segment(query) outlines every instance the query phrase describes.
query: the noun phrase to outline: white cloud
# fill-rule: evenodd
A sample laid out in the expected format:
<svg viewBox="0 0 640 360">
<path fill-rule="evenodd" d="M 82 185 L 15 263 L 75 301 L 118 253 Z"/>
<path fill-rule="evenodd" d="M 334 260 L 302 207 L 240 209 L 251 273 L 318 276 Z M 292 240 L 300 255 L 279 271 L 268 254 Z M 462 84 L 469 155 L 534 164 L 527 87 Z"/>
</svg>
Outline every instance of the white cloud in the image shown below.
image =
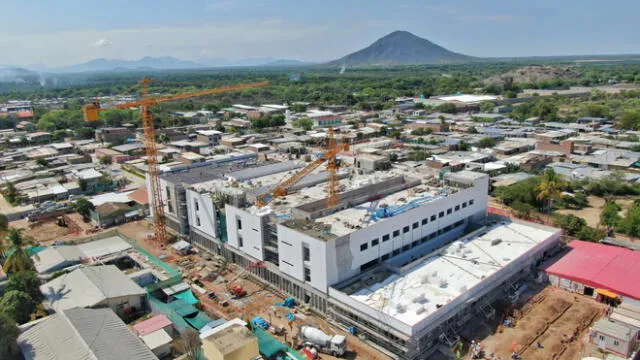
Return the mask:
<svg viewBox="0 0 640 360">
<path fill-rule="evenodd" d="M 105 38 L 102 38 L 94 42 L 89 45 L 91 47 L 97 47 L 102 48 L 111 46 L 113 43 L 109 40 Z"/>
</svg>

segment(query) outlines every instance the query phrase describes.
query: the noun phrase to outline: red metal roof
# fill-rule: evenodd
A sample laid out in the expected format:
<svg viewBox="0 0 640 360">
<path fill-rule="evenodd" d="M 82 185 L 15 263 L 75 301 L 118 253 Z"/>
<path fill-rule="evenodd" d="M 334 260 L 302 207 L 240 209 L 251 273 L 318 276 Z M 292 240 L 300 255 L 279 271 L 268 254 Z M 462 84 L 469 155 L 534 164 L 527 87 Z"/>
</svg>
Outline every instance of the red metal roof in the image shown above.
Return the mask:
<svg viewBox="0 0 640 360">
<path fill-rule="evenodd" d="M 640 252 L 618 247 L 576 240 L 569 243 L 570 251 L 564 256 L 546 269 L 547 273 L 582 283 L 591 287 L 605 289 L 624 296 L 640 299 L 640 256 Z"/>
<path fill-rule="evenodd" d="M 143 336 L 172 325 L 172 322 L 164 315 L 158 315 L 146 320 L 141 322 L 133 326 L 133 330 L 139 336 Z"/>
<path fill-rule="evenodd" d="M 33 117 L 33 112 L 31 111 L 22 111 L 17 113 L 19 118 L 28 118 Z"/>
</svg>

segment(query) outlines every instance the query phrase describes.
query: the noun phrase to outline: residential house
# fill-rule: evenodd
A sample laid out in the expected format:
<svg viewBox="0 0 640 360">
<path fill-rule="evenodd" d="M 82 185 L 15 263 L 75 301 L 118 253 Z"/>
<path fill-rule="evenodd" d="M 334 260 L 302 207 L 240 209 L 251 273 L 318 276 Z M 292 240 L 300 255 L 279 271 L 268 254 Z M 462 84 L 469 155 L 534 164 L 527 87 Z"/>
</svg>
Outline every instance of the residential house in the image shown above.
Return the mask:
<svg viewBox="0 0 640 360">
<path fill-rule="evenodd" d="M 202 341 L 203 354 L 206 359 L 213 360 L 250 360 L 260 357 L 257 338 L 247 327 L 234 323 L 229 326 L 222 325 L 217 328 L 210 331 Z"/>
<path fill-rule="evenodd" d="M 625 325 L 613 322 L 606 319 L 601 319 L 592 326 L 589 333 L 589 340 L 591 344 L 597 345 L 600 349 L 611 352 L 626 358 L 630 355 L 634 348 L 637 341 L 636 334 L 632 329 Z"/>
<path fill-rule="evenodd" d="M 103 128 L 96 129 L 95 134 L 95 140 L 103 143 L 120 144 L 125 142 L 129 139 L 135 138 L 135 134 L 132 129 L 124 127 L 107 127 Z"/>
<path fill-rule="evenodd" d="M 199 130 L 195 132 L 197 133 L 196 138 L 198 142 L 206 143 L 210 146 L 214 146 L 218 145 L 221 138 L 222 132 L 214 130 Z"/>
<path fill-rule="evenodd" d="M 158 359 L 147 346 L 129 330 L 128 326 L 109 308 L 93 309 L 73 308 L 63 310 L 47 317 L 22 326 L 23 331 L 18 338 L 18 343 L 26 360 L 49 360 L 53 359 L 76 360 L 85 360 L 89 359 L 102 360 L 154 360 Z"/>
<path fill-rule="evenodd" d="M 46 144 L 51 143 L 52 139 L 53 138 L 51 133 L 45 132 L 33 132 L 35 133 L 30 133 L 26 135 L 26 139 L 29 144 Z"/>
<path fill-rule="evenodd" d="M 108 307 L 121 317 L 125 316 L 130 312 L 138 311 L 144 306 L 146 291 L 134 282 L 114 265 L 106 265 L 102 266 L 92 266 L 82 267 L 51 280 L 40 287 L 45 299 L 43 304 L 47 310 L 58 312 L 75 308 L 99 308 Z"/>
</svg>

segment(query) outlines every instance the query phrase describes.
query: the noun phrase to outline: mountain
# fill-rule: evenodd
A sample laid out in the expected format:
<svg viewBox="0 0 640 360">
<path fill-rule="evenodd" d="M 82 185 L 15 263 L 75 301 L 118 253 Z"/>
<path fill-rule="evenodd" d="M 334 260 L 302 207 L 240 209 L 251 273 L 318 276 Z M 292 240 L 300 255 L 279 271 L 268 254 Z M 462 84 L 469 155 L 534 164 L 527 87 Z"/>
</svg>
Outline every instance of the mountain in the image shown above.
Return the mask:
<svg viewBox="0 0 640 360">
<path fill-rule="evenodd" d="M 83 63 L 63 67 L 51 68 L 47 68 L 44 71 L 55 73 L 88 72 L 121 70 L 119 71 L 134 70 L 157 69 L 180 69 L 201 68 L 206 66 L 195 62 L 178 59 L 173 57 L 145 57 L 138 60 L 124 60 L 100 58 Z"/>
<path fill-rule="evenodd" d="M 10 66 L 0 66 L 0 83 L 14 83 L 18 84 L 23 83 L 37 83 L 39 80 L 39 75 L 35 72 L 22 68 Z"/>
<path fill-rule="evenodd" d="M 379 39 L 369 46 L 356 52 L 350 54 L 340 59 L 332 61 L 327 65 L 336 66 L 362 66 L 385 65 L 406 65 L 434 63 L 465 62 L 477 59 L 472 57 L 450 51 L 440 46 L 406 31 L 395 31 Z"/>
</svg>

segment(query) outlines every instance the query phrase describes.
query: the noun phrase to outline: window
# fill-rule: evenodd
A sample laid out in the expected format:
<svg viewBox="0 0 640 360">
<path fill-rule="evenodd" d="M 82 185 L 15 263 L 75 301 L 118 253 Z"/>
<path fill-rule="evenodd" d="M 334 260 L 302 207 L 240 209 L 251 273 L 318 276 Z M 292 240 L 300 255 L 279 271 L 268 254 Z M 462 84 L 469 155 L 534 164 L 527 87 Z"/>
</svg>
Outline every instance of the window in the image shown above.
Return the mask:
<svg viewBox="0 0 640 360">
<path fill-rule="evenodd" d="M 173 209 L 172 202 L 169 202 L 167 203 L 168 207 L 168 211 L 171 213 L 173 213 Z"/>
<path fill-rule="evenodd" d="M 196 211 L 199 211 L 199 204 L 197 200 L 198 199 L 194 199 L 194 206 Z"/>
<path fill-rule="evenodd" d="M 310 261 L 310 250 L 308 244 L 304 244 L 303 242 L 303 261 Z"/>
<path fill-rule="evenodd" d="M 400 249 L 397 249 L 393 251 L 393 256 L 395 256 L 399 255 L 401 251 Z"/>
<path fill-rule="evenodd" d="M 304 277 L 305 281 L 310 282 L 311 280 L 311 278 L 310 269 L 306 267 L 304 269 Z"/>
<path fill-rule="evenodd" d="M 452 214 L 452 208 L 450 208 L 447 210 L 447 214 Z"/>
<path fill-rule="evenodd" d="M 419 227 L 419 223 L 418 222 L 415 222 L 414 224 L 413 222 L 412 229 L 417 229 Z"/>
<path fill-rule="evenodd" d="M 455 211 L 459 211 L 460 209 L 460 205 L 456 205 L 455 207 Z"/>
<path fill-rule="evenodd" d="M 405 226 L 403 229 L 403 233 L 405 233 L 409 232 L 410 228 L 409 226 Z"/>
<path fill-rule="evenodd" d="M 427 224 L 428 223 L 428 219 L 427 218 L 423 218 L 421 223 L 423 226 Z"/>
<path fill-rule="evenodd" d="M 400 231 L 399 230 L 395 230 L 394 232 L 393 230 L 393 236 L 394 238 L 399 236 L 400 235 Z"/>
<path fill-rule="evenodd" d="M 462 204 L 462 208 L 466 208 L 467 206 L 467 202 L 463 202 Z"/>
<path fill-rule="evenodd" d="M 382 256 L 381 259 L 383 261 L 388 260 L 390 256 L 389 254 L 386 254 Z"/>
<path fill-rule="evenodd" d="M 410 249 L 410 245 L 408 245 L 410 244 L 406 245 L 402 247 L 402 251 L 406 251 Z"/>
<path fill-rule="evenodd" d="M 379 244 L 379 240 L 376 238 L 377 239 L 373 239 L 371 243 L 372 248 L 373 246 L 377 246 Z"/>
<path fill-rule="evenodd" d="M 422 244 L 427 242 L 428 241 L 428 237 L 425 237 L 421 239 L 420 242 Z"/>
<path fill-rule="evenodd" d="M 415 247 L 419 245 L 419 240 L 414 241 L 411 245 L 413 247 Z"/>
<path fill-rule="evenodd" d="M 171 199 L 171 195 L 170 188 L 169 186 L 166 186 L 166 199 L 169 200 Z"/>
<path fill-rule="evenodd" d="M 439 218 L 445 217 L 444 216 L 444 211 L 443 211 L 439 213 Z"/>
<path fill-rule="evenodd" d="M 242 236 L 238 236 L 238 245 L 239 247 L 243 247 L 243 240 Z"/>
<path fill-rule="evenodd" d="M 384 235 L 383 234 L 382 241 L 384 242 L 388 241 L 390 239 L 390 235 L 388 234 Z"/>
<path fill-rule="evenodd" d="M 602 341 L 606 340 L 604 339 L 606 338 L 602 335 L 599 335 L 599 339 Z"/>
<path fill-rule="evenodd" d="M 469 200 L 469 206 L 473 205 L 474 204 L 474 200 L 472 199 L 473 200 Z"/>
<path fill-rule="evenodd" d="M 201 226 L 201 224 L 199 216 L 196 216 L 196 226 Z"/>
<path fill-rule="evenodd" d="M 364 251 L 368 249 L 368 243 L 363 243 L 365 244 L 361 244 L 360 247 L 360 251 Z"/>
<path fill-rule="evenodd" d="M 432 220 L 432 222 L 436 220 L 436 215 L 432 215 L 430 219 L 431 222 Z"/>
<path fill-rule="evenodd" d="M 237 230 L 241 230 L 242 228 L 242 223 L 241 219 L 238 219 L 237 217 L 236 222 L 237 226 Z"/>
<path fill-rule="evenodd" d="M 613 340 L 614 346 L 619 346 L 620 345 L 618 340 L 614 340 L 614 342 Z"/>
</svg>

